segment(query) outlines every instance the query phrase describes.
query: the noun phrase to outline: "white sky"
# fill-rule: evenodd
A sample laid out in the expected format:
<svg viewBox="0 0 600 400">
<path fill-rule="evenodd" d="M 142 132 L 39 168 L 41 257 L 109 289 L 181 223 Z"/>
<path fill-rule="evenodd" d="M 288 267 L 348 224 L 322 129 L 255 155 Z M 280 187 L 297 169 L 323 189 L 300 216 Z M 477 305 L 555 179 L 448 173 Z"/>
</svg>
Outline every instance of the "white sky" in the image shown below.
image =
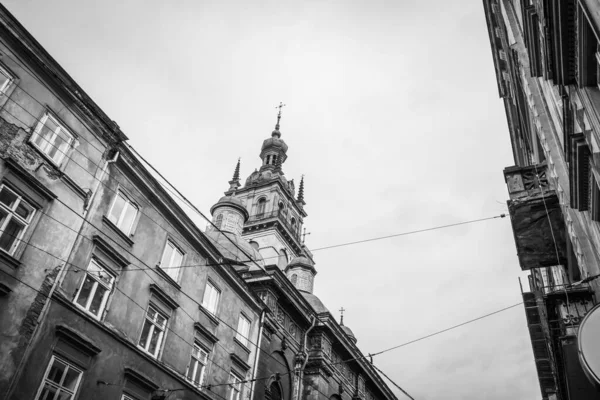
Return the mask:
<svg viewBox="0 0 600 400">
<path fill-rule="evenodd" d="M 313 248 L 506 213 L 507 192 L 501 170 L 513 164 L 505 114 L 497 89 L 481 1 L 354 0 L 338 1 L 204 1 L 198 0 L 160 1 L 2 0 L 5 5 L 122 129 L 136 148 L 206 213 L 228 187 L 237 158 L 241 156 L 243 181 L 259 164 L 260 145 L 273 129 L 278 101 L 283 101 L 282 137 L 290 146 L 283 172 L 297 183 L 304 173 L 309 246 Z M 318 271 L 315 292 L 331 310 L 346 308 L 345 321 L 358 337 L 358 345 L 365 353 L 376 352 L 521 301 L 517 277 L 520 271 L 508 217 L 465 226 L 314 253 Z M 540 394 L 522 306 L 374 358 L 376 364 L 417 399 L 539 399 Z"/>
</svg>

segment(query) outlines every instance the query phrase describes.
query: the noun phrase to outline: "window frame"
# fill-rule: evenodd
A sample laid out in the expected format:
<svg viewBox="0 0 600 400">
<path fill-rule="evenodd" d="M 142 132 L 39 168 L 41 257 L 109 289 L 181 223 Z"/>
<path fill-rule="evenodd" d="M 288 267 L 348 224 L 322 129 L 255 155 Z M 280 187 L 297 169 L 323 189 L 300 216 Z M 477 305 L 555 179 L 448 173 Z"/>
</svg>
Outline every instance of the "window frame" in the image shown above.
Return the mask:
<svg viewBox="0 0 600 400">
<path fill-rule="evenodd" d="M 76 137 L 70 129 L 69 130 L 61 120 L 48 110 L 46 110 L 43 116 L 38 120 L 35 128 L 28 141 L 33 146 L 38 150 L 53 164 L 57 167 L 61 166 L 65 158 L 69 158 L 67 154 L 75 141 Z M 46 124 L 49 118 L 57 125 L 56 130 L 52 132 L 51 139 L 43 138 L 40 134 L 41 130 Z M 55 146 L 55 141 L 61 131 L 67 134 L 69 138 L 64 151 L 60 150 L 60 148 Z M 56 147 L 57 153 L 61 156 L 58 160 L 48 154 L 49 146 Z M 42 140 L 46 141 L 46 145 L 38 145 L 35 141 L 38 137 Z"/>
<path fill-rule="evenodd" d="M 0 201 L 0 209 L 5 210 L 7 215 L 4 221 L 0 222 L 0 239 L 4 233 L 4 231 L 9 222 L 16 218 L 17 222 L 21 224 L 23 228 L 17 237 L 16 236 L 8 251 L 0 247 L 0 250 L 14 257 L 14 256 L 19 245 L 23 240 L 25 233 L 32 224 L 35 215 L 38 210 L 31 202 L 17 191 L 8 186 L 4 182 L 0 182 L 0 193 L 5 189 L 12 193 L 17 198 L 11 208 Z M 16 213 L 17 208 L 23 201 L 31 210 L 29 216 L 25 219 Z"/>
<path fill-rule="evenodd" d="M 242 398 L 243 386 L 242 382 L 244 379 L 242 378 L 232 370 L 229 375 L 229 384 L 230 390 L 228 400 L 239 400 Z M 236 389 L 236 385 L 238 385 L 237 387 Z"/>
<path fill-rule="evenodd" d="M 1 86 L 0 87 L 0 93 L 5 94 L 7 94 L 7 90 L 16 80 L 17 79 L 14 73 L 13 73 L 6 67 L 2 64 L 0 62 L 0 72 L 7 76 L 8 78 L 6 82 Z"/>
<path fill-rule="evenodd" d="M 122 190 L 118 189 L 115 194 L 110 207 L 106 216 L 108 220 L 124 234 L 129 237 L 133 236 L 137 223 L 137 221 L 141 211 L 141 207 L 126 193 Z M 124 215 L 125 215 L 124 211 L 129 207 L 126 206 L 132 206 L 135 210 L 135 214 L 131 221 L 131 224 L 127 232 L 118 224 L 123 223 Z M 113 221 L 112 216 L 114 207 L 119 197 L 120 197 L 125 201 L 125 205 L 116 221 Z"/>
<path fill-rule="evenodd" d="M 207 378 L 209 358 L 211 352 L 203 346 L 196 341 L 193 346 L 191 355 L 190 356 L 190 361 L 186 369 L 185 378 L 189 382 L 197 388 L 201 388 L 204 384 L 205 379 Z M 204 357 L 205 361 L 203 362 L 197 357 L 195 357 L 195 351 L 197 347 L 199 353 L 203 353 L 206 355 Z M 197 373 L 199 364 L 201 367 L 200 377 L 197 384 L 196 383 L 193 378 Z M 194 368 L 194 371 L 192 373 L 192 379 L 189 378 L 190 368 Z"/>
<path fill-rule="evenodd" d="M 261 216 L 265 214 L 266 212 L 267 199 L 263 196 L 258 199 L 256 205 L 256 214 L 257 216 Z M 262 209 L 261 211 L 261 207 L 262 205 Z"/>
<path fill-rule="evenodd" d="M 159 263 L 159 267 L 163 272 L 177 283 L 181 275 L 181 268 L 184 264 L 184 261 L 186 254 L 181 248 L 181 246 L 177 245 L 174 240 L 169 237 L 166 241 L 163 250 Z M 171 245 L 172 249 L 171 256 L 169 262 L 169 266 L 165 267 L 163 264 L 164 259 L 167 249 Z M 171 263 L 176 252 L 178 252 L 181 256 L 180 266 L 173 267 Z M 170 270 L 175 272 L 175 276 L 171 275 Z"/>
<path fill-rule="evenodd" d="M 39 400 L 48 379 L 48 376 L 50 372 L 55 360 L 57 360 L 64 364 L 68 367 L 63 373 L 61 378 L 61 382 L 64 382 L 65 375 L 71 369 L 76 371 L 79 373 L 76 384 L 72 392 L 68 389 L 66 389 L 60 384 L 56 384 L 55 382 L 49 381 L 50 385 L 58 389 L 54 397 L 55 399 L 59 393 L 71 393 L 71 398 L 68 400 L 73 400 L 76 398 L 82 379 L 84 371 L 70 362 L 61 357 L 52 354 L 51 358 L 47 366 L 34 400 Z"/>
<path fill-rule="evenodd" d="M 248 317 L 242 312 L 240 312 L 238 320 L 238 325 L 236 331 L 235 339 L 241 343 L 243 345 L 247 347 L 250 341 L 249 337 L 250 335 L 252 320 Z M 247 322 L 247 329 L 246 336 L 243 335 L 240 328 L 240 325 L 243 320 Z"/>
<path fill-rule="evenodd" d="M 208 278 L 205 286 L 205 290 L 203 295 L 203 299 L 201 304 L 204 309 L 211 314 L 216 316 L 218 311 L 221 296 L 222 292 L 220 288 L 210 280 Z M 211 287 L 215 292 L 216 290 L 217 296 L 216 303 L 213 310 L 212 310 L 208 307 L 211 305 L 206 302 L 207 298 L 208 288 Z"/>
<path fill-rule="evenodd" d="M 150 302 L 146 310 L 139 339 L 137 345 L 137 347 L 149 355 L 156 359 L 159 359 L 164 346 L 166 334 L 168 327 L 170 316 L 165 314 L 161 309 L 161 308 L 155 305 Z M 159 337 L 155 352 L 155 354 L 149 351 L 152 335 L 158 326 L 158 329 L 162 329 Z M 144 330 L 146 323 L 150 323 L 150 327 L 147 333 L 146 344 L 142 347 L 141 342 L 144 334 Z M 163 326 L 161 327 L 155 322 L 157 316 L 162 316 L 165 321 Z M 148 317 L 150 309 L 154 310 L 155 316 L 152 320 Z"/>
<path fill-rule="evenodd" d="M 108 304 L 111 295 L 114 289 L 116 281 L 116 274 L 107 267 L 99 260 L 95 257 L 92 257 L 89 261 L 85 276 L 84 276 L 79 285 L 73 301 L 77 307 L 98 320 L 102 320 Z M 77 301 L 81 293 L 83 287 L 89 274 L 89 266 L 93 263 L 105 272 L 112 278 L 110 285 L 108 285 L 92 276 L 92 280 L 94 281 L 93 288 L 88 299 L 85 307 L 83 306 Z M 107 290 L 104 295 L 98 315 L 93 314 L 89 309 L 90 306 L 97 291 L 98 286 L 102 286 Z"/>
</svg>

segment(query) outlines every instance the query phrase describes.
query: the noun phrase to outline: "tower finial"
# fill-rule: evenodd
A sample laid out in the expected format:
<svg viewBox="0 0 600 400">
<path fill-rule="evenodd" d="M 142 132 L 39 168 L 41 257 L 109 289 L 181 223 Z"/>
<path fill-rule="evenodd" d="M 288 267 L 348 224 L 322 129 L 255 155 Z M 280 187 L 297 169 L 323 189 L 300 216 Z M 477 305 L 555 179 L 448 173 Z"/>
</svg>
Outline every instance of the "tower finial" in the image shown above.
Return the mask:
<svg viewBox="0 0 600 400">
<path fill-rule="evenodd" d="M 304 204 L 304 175 L 302 175 L 297 198 L 297 201 Z"/>
<path fill-rule="evenodd" d="M 275 136 L 280 137 L 281 135 L 280 130 L 279 132 L 280 127 L 281 111 L 284 106 L 287 106 L 281 102 L 280 102 L 279 106 L 274 107 L 279 109 L 277 117 L 277 122 L 275 126 L 275 130 L 272 132 L 272 136 Z"/>
<path fill-rule="evenodd" d="M 345 325 L 343 323 L 343 315 L 344 311 L 346 311 L 342 306 L 340 310 L 339 310 L 341 315 L 340 320 L 340 324 L 341 326 Z"/>
<path fill-rule="evenodd" d="M 232 180 L 228 182 L 230 185 L 229 189 L 227 193 L 234 192 L 241 186 L 240 183 L 240 164 L 241 158 L 238 158 L 238 159 L 234 172 Z"/>
</svg>

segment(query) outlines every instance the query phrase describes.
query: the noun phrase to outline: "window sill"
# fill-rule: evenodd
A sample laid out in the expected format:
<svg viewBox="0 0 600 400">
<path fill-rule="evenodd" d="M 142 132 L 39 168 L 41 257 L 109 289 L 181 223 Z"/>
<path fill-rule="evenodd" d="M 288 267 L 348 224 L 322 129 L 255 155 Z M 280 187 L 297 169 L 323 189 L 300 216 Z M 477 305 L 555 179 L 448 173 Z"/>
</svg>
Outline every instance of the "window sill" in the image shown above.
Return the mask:
<svg viewBox="0 0 600 400">
<path fill-rule="evenodd" d="M 0 250 L 0 264 L 5 265 L 13 269 L 20 267 L 21 263 L 18 259 L 11 255 L 7 252 L 1 249 Z"/>
<path fill-rule="evenodd" d="M 105 216 L 102 217 L 103 224 L 107 226 L 117 234 L 128 246 L 132 247 L 134 243 L 134 241 L 119 228 L 113 223 Z"/>
<path fill-rule="evenodd" d="M 242 349 L 245 352 L 249 355 L 251 351 L 247 346 L 248 345 L 244 345 L 240 340 L 235 337 L 233 339 L 236 345 Z"/>
<path fill-rule="evenodd" d="M 158 265 L 155 268 L 157 272 L 160 275 L 168 282 L 173 286 L 179 290 L 181 289 L 181 285 L 180 285 L 165 271 Z"/>
<path fill-rule="evenodd" d="M 206 309 L 201 305 L 199 305 L 199 309 L 205 314 L 214 325 L 219 325 L 219 321 L 216 316 Z"/>
</svg>

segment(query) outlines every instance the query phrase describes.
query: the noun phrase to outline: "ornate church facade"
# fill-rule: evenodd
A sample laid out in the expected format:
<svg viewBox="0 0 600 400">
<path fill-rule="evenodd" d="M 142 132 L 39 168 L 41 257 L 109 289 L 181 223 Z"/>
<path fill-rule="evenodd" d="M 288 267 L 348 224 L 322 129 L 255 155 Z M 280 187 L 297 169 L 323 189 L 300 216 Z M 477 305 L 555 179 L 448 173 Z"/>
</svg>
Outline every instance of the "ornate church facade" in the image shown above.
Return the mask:
<svg viewBox="0 0 600 400">
<path fill-rule="evenodd" d="M 228 250 L 223 252 L 252 290 L 263 302 L 266 307 L 261 316 L 262 329 L 257 340 L 260 348 L 256 376 L 268 378 L 262 382 L 254 382 L 252 389 L 254 398 L 275 400 L 284 399 L 391 399 L 395 397 L 357 346 L 357 340 L 350 328 L 343 325 L 343 317 L 339 323 L 314 292 L 314 282 L 317 271 L 312 253 L 304 243 L 301 232 L 306 217 L 303 176 L 296 192 L 294 181 L 286 179 L 283 169 L 287 156 L 288 145 L 281 138 L 280 126 L 281 104 L 276 126 L 270 137 L 264 140 L 260 149 L 261 165 L 247 177 L 245 184 L 241 185 L 239 160 L 225 195 L 211 209 L 214 227 L 208 229 L 207 234 L 217 245 Z"/>
</svg>

